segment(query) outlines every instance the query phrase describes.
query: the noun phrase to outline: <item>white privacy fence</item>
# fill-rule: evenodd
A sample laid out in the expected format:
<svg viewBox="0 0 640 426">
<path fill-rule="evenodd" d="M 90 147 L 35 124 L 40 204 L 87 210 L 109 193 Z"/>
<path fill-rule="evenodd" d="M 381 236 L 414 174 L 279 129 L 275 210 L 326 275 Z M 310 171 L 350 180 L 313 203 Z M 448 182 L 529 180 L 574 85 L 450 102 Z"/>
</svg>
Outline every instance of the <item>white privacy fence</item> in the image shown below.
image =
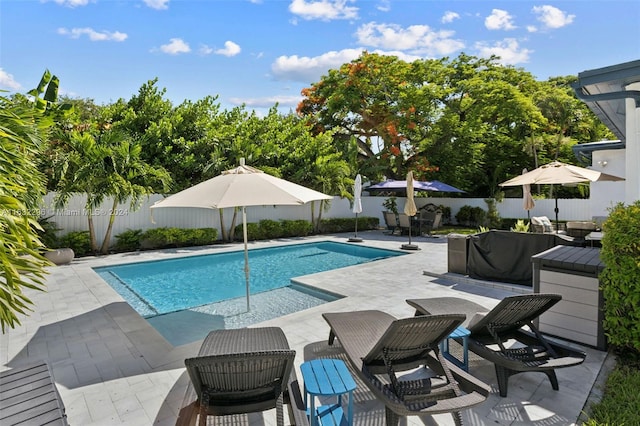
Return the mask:
<svg viewBox="0 0 640 426">
<path fill-rule="evenodd" d="M 215 209 L 187 208 L 166 208 L 154 209 L 152 214 L 149 207 L 164 197 L 157 194 L 144 199 L 138 209 L 133 209 L 127 204 L 119 205 L 115 211 L 116 215 L 112 235 L 112 243 L 115 243 L 115 236 L 129 229 L 137 229 L 144 230 L 161 227 L 198 228 L 216 228 L 220 231 L 220 218 L 219 211 Z M 60 236 L 72 231 L 83 231 L 88 229 L 87 214 L 84 208 L 86 197 L 80 195 L 72 197 L 64 208 L 56 210 L 53 206 L 55 194 L 49 193 L 45 198 L 40 214 L 51 219 L 61 229 Z M 257 222 L 265 219 L 278 220 L 311 220 L 311 203 L 299 206 L 265 206 L 247 207 L 247 222 Z M 558 203 L 560 220 L 592 220 L 590 199 L 559 199 Z M 420 197 L 415 199 L 418 209 L 428 203 L 451 207 L 452 220 L 455 224 L 455 215 L 462 206 L 480 207 L 486 211 L 488 207 L 482 198 L 426 198 Z M 349 200 L 335 196 L 328 210 L 322 212 L 322 218 L 354 218 Z M 106 232 L 113 201 L 109 199 L 94 213 L 93 220 L 97 238 L 101 242 Z M 506 199 L 496 206 L 502 218 L 527 218 L 527 213 L 522 207 L 522 199 Z M 377 217 L 384 224 L 382 204 L 386 197 L 374 197 L 364 195 L 362 199 L 363 212 L 358 216 L 363 217 Z M 554 207 L 555 199 L 536 200 L 535 208 L 530 212 L 531 216 L 548 216 L 551 220 L 555 219 Z M 235 209 L 224 209 L 224 225 L 228 229 L 231 224 Z M 397 197 L 399 212 L 403 209 L 405 198 Z M 235 224 L 242 223 L 239 213 Z M 319 208 L 315 202 L 316 216 Z"/>
</svg>

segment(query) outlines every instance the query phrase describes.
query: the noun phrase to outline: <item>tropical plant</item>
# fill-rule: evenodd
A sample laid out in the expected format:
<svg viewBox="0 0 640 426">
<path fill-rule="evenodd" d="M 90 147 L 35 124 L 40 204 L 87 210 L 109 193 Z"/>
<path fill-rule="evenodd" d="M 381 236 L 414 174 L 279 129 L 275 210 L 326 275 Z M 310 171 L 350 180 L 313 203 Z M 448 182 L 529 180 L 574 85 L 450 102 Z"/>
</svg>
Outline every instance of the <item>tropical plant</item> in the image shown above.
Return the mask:
<svg viewBox="0 0 640 426">
<path fill-rule="evenodd" d="M 397 198 L 396 199 L 395 195 L 384 200 L 382 204 L 385 209 L 397 215 L 398 215 L 398 211 Z"/>
<path fill-rule="evenodd" d="M 32 302 L 25 293 L 25 289 L 44 290 L 44 279 L 49 262 L 40 254 L 43 247 L 38 235 L 38 231 L 43 231 L 37 221 L 39 214 L 39 207 L 45 188 L 45 181 L 35 162 L 51 123 L 47 118 L 47 106 L 57 98 L 57 80 L 47 70 L 36 90 L 31 91 L 36 103 L 29 105 L 19 103 L 0 95 L 0 292 L 0 326 L 3 332 L 20 324 L 19 315 L 26 315 Z"/>
<path fill-rule="evenodd" d="M 141 145 L 133 142 L 124 134 L 117 130 L 99 130 L 95 132 L 91 129 L 80 131 L 63 132 L 52 151 L 56 157 L 54 164 L 59 174 L 57 185 L 56 207 L 60 208 L 66 205 L 71 195 L 75 193 L 84 193 L 87 197 L 85 207 L 87 213 L 88 227 L 91 244 L 91 249 L 95 252 L 108 253 L 109 245 L 114 222 L 119 213 L 118 205 L 129 202 L 129 207 L 133 210 L 138 208 L 142 197 L 155 192 L 167 192 L 170 177 L 164 169 L 152 167 L 140 159 Z M 96 215 L 109 215 L 109 221 L 105 236 L 100 247 L 98 245 L 93 221 Z M 108 198 L 112 199 L 110 209 L 106 212 L 101 210 L 102 203 Z"/>
<path fill-rule="evenodd" d="M 524 220 L 520 219 L 518 220 L 517 220 L 514 226 L 510 230 L 513 232 L 525 232 L 525 233 L 529 232 L 530 224 L 529 222 L 525 222 Z"/>
</svg>

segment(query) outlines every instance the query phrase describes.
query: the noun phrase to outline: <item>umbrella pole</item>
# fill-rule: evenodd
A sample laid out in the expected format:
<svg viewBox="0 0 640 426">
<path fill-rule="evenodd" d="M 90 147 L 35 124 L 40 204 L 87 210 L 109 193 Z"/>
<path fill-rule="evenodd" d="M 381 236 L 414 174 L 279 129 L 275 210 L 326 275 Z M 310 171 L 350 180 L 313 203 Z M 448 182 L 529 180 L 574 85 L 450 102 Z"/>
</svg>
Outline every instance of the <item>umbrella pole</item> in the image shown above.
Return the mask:
<svg viewBox="0 0 640 426">
<path fill-rule="evenodd" d="M 559 226 L 559 218 L 558 220 L 559 215 L 558 200 L 557 195 L 556 193 L 555 202 L 555 207 L 554 212 L 555 210 L 556 226 L 556 232 L 559 231 L 558 224 Z"/>
<path fill-rule="evenodd" d="M 246 300 L 247 312 L 251 311 L 250 310 L 250 284 L 249 282 L 250 272 L 248 254 L 248 246 L 247 242 L 248 238 L 247 232 L 246 213 L 246 209 L 243 205 L 242 209 L 243 229 L 244 249 L 245 263 L 244 272 L 245 270 L 246 291 Z"/>
<path fill-rule="evenodd" d="M 355 233 L 354 235 L 356 239 L 357 237 L 357 232 L 358 226 L 357 228 L 358 222 L 358 213 L 356 213 L 355 216 Z"/>
<path fill-rule="evenodd" d="M 356 212 L 355 217 L 355 233 L 354 237 L 351 237 L 347 240 L 350 242 L 362 242 L 363 240 L 363 239 L 358 237 L 357 234 L 357 227 L 358 215 Z"/>
</svg>

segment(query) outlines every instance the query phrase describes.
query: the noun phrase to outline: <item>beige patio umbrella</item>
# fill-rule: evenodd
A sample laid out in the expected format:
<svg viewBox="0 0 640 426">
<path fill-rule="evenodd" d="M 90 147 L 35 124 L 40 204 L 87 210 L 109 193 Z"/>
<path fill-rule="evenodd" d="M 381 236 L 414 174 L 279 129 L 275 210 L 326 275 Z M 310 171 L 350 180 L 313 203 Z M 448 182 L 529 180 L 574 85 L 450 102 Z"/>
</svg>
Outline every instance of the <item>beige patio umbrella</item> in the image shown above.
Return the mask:
<svg viewBox="0 0 640 426">
<path fill-rule="evenodd" d="M 155 203 L 151 208 L 180 207 L 189 207 L 218 209 L 234 207 L 242 207 L 243 233 L 245 262 L 246 292 L 247 311 L 250 311 L 250 274 L 247 239 L 246 206 L 277 205 L 301 205 L 311 201 L 332 199 L 332 197 L 322 193 L 276 177 L 244 164 L 244 159 L 241 159 L 240 166 L 224 172 L 220 175 L 177 193 Z"/>
<path fill-rule="evenodd" d="M 409 171 L 406 178 L 406 189 L 407 197 L 406 202 L 404 208 L 404 213 L 410 218 L 415 216 L 417 212 L 417 209 L 414 198 L 414 183 L 413 175 L 412 171 Z M 417 245 L 412 244 L 411 237 L 411 219 L 410 219 L 409 234 L 409 240 L 408 244 L 403 244 L 401 248 L 409 250 L 415 250 L 418 248 Z"/>
<path fill-rule="evenodd" d="M 566 184 L 590 182 L 601 181 L 622 181 L 624 178 L 564 163 L 558 161 L 554 161 L 545 165 L 539 167 L 531 171 L 515 177 L 500 184 L 500 186 L 514 186 L 540 184 Z M 558 200 L 556 195 L 555 201 L 556 229 L 558 224 Z"/>
<path fill-rule="evenodd" d="M 362 190 L 362 182 L 361 175 L 357 173 L 354 183 L 354 198 L 352 211 L 355 213 L 355 232 L 354 237 L 348 239 L 349 242 L 363 242 L 362 238 L 358 237 L 357 232 L 358 218 L 358 214 L 362 212 L 362 202 L 361 198 Z"/>
<path fill-rule="evenodd" d="M 531 193 L 531 189 L 530 184 L 524 184 L 523 187 L 523 208 L 527 211 L 528 219 L 530 216 L 530 210 L 531 210 L 535 207 L 535 203 Z M 522 172 L 522 174 L 523 174 L 527 173 L 527 169 L 525 167 Z"/>
</svg>

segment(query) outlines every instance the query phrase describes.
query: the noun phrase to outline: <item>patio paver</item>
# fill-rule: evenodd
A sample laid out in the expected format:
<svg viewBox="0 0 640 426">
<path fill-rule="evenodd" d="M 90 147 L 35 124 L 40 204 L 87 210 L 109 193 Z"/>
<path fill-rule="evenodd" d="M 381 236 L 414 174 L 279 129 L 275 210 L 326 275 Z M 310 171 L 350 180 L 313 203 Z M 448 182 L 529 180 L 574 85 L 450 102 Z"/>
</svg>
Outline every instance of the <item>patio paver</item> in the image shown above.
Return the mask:
<svg viewBox="0 0 640 426">
<path fill-rule="evenodd" d="M 47 279 L 47 292 L 26 292 L 35 304 L 33 314 L 21 319 L 22 325 L 0 336 L 0 371 L 42 359 L 50 364 L 71 425 L 175 425 L 188 380 L 184 367 L 184 359 L 198 353 L 201 341 L 174 348 L 91 269 L 95 266 L 243 249 L 240 244 L 225 244 L 202 248 L 139 252 L 73 260 L 71 264 L 52 268 Z M 529 290 L 522 287 L 488 283 L 482 285 L 454 274 L 446 280 L 447 238 L 412 237 L 413 242 L 422 249 L 399 257 L 297 278 L 300 282 L 347 296 L 339 300 L 261 323 L 255 326 L 278 326 L 283 329 L 292 348 L 297 350 L 296 369 L 302 362 L 319 357 L 341 357 L 340 348 L 327 346 L 329 330 L 320 313 L 361 309 L 379 309 L 399 317 L 413 315 L 413 311 L 404 299 L 449 296 L 463 297 L 490 308 L 504 296 Z M 508 398 L 499 398 L 493 365 L 470 353 L 470 373 L 493 386 L 492 396 L 484 403 L 462 414 L 466 425 L 575 425 L 605 359 L 607 353 L 582 347 L 587 353 L 586 363 L 557 371 L 561 391 L 553 392 L 545 374 L 520 374 L 511 378 Z M 384 423 L 384 408 L 360 383 L 354 394 L 354 425 L 380 425 Z M 367 245 L 397 250 L 407 237 L 385 235 L 376 231 L 358 232 Z M 269 413 L 244 416 L 233 424 L 262 425 L 275 424 L 275 415 Z M 408 425 L 453 424 L 450 416 L 442 415 L 432 418 L 409 417 Z M 249 247 L 256 248 L 276 244 L 299 243 L 300 238 L 273 242 L 253 242 Z M 305 238 L 345 242 L 350 234 Z"/>
</svg>

